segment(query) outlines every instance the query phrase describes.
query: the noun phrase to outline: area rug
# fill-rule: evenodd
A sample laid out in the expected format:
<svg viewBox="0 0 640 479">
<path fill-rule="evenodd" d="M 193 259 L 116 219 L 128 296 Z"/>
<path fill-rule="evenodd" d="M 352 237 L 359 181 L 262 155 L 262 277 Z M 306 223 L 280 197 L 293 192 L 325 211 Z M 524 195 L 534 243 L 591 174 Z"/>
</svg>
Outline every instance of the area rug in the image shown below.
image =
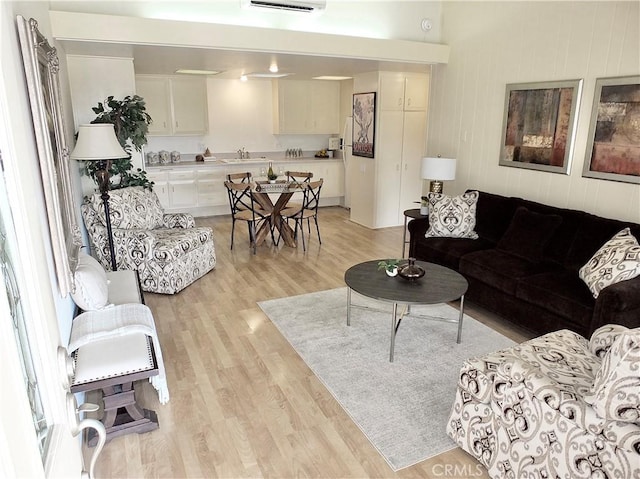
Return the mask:
<svg viewBox="0 0 640 479">
<path fill-rule="evenodd" d="M 391 305 L 352 293 L 352 303 L 386 310 L 379 312 L 352 308 L 351 326 L 346 326 L 346 287 L 316 293 L 259 302 L 260 307 L 358 426 L 395 472 L 453 448 L 456 444 L 446 435 L 445 426 L 454 399 L 458 372 L 465 359 L 512 346 L 514 342 L 466 315 L 463 322 L 462 343 L 456 344 L 457 324 L 410 317 L 403 319 L 396 337 L 394 363 L 388 362 L 391 328 Z M 413 314 L 457 319 L 459 313 L 454 307 L 443 305 L 412 307 Z"/>
</svg>

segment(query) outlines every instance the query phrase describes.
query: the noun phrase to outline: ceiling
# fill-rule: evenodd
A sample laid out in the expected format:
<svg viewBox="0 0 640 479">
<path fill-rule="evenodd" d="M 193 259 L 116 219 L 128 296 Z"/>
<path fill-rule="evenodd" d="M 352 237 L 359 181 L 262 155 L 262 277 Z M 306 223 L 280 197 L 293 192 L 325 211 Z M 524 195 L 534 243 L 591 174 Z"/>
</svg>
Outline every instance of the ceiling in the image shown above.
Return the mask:
<svg viewBox="0 0 640 479">
<path fill-rule="evenodd" d="M 62 41 L 66 54 L 123 57 L 129 57 L 134 59 L 135 74 L 174 74 L 177 69 L 205 69 L 223 72 L 214 77 L 221 79 L 238 79 L 240 75 L 256 72 L 267 73 L 272 62 L 276 63 L 280 72 L 293 73 L 288 79 L 309 79 L 315 76 L 328 75 L 352 77 L 359 73 L 382 70 L 391 71 L 426 72 L 430 65 L 424 64 L 306 55 L 226 50 L 200 48 L 117 44 L 92 42 Z"/>
</svg>

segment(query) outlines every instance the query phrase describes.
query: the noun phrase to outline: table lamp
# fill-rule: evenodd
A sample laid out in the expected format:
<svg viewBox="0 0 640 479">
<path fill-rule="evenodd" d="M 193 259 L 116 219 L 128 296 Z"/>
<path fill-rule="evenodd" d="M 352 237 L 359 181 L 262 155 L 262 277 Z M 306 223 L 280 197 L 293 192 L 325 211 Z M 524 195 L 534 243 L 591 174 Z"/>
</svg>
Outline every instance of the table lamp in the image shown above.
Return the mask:
<svg viewBox="0 0 640 479">
<path fill-rule="evenodd" d="M 443 187 L 442 181 L 451 180 L 455 180 L 456 163 L 456 159 L 448 158 L 439 157 L 426 157 L 422 159 L 422 166 L 421 173 L 422 179 L 431 179 L 429 192 L 436 193 L 442 193 Z"/>
<path fill-rule="evenodd" d="M 81 161 L 99 161 L 95 176 L 104 206 L 105 217 L 111 261 L 112 271 L 117 271 L 112 233 L 108 200 L 109 200 L 109 170 L 113 159 L 129 158 L 128 153 L 123 149 L 118 140 L 115 133 L 114 125 L 109 123 L 87 124 L 79 126 L 76 144 L 70 155 L 70 159 Z"/>
</svg>

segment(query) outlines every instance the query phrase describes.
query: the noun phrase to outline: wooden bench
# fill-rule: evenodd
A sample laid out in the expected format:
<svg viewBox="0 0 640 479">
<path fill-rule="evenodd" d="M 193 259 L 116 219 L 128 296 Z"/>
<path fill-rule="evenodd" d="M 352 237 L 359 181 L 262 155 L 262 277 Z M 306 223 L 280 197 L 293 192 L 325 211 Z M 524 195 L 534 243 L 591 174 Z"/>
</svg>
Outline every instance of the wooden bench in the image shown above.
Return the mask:
<svg viewBox="0 0 640 479">
<path fill-rule="evenodd" d="M 104 413 L 101 420 L 105 427 L 108 441 L 116 437 L 131 433 L 142 433 L 157 429 L 159 425 L 156 412 L 141 407 L 136 403 L 134 382 L 158 374 L 158 366 L 151 338 L 143 333 L 135 333 L 126 336 L 95 341 L 80 347 L 72 354 L 76 366 L 70 390 L 74 393 L 101 390 L 103 395 Z M 125 271 L 106 272 L 109 280 L 109 303 L 114 304 L 145 303 L 137 274 L 133 271 Z M 97 435 L 92 430 L 88 435 L 88 444 L 93 447 L 97 442 Z"/>
</svg>

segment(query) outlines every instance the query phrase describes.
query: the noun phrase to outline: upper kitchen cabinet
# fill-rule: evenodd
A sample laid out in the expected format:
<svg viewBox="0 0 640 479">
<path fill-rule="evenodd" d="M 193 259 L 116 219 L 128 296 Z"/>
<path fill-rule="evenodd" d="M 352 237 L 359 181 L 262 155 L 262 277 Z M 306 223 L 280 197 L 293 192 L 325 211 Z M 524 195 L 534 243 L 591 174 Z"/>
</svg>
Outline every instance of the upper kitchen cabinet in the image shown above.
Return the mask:
<svg viewBox="0 0 640 479">
<path fill-rule="evenodd" d="M 340 104 L 340 86 L 338 82 L 315 80 L 304 81 L 288 80 L 273 80 L 273 111 L 274 115 L 273 122 L 274 134 L 337 134 L 340 130 L 339 108 Z"/>
<path fill-rule="evenodd" d="M 206 79 L 195 77 L 144 75 L 136 75 L 136 89 L 139 96 L 143 97 L 146 103 L 147 110 L 153 121 L 149 128 L 149 134 L 156 136 L 202 135 L 208 133 L 207 88 Z"/>
<path fill-rule="evenodd" d="M 417 73 L 387 72 L 381 72 L 380 75 L 381 110 L 416 111 L 423 111 L 427 109 L 428 91 L 428 75 Z"/>
</svg>

